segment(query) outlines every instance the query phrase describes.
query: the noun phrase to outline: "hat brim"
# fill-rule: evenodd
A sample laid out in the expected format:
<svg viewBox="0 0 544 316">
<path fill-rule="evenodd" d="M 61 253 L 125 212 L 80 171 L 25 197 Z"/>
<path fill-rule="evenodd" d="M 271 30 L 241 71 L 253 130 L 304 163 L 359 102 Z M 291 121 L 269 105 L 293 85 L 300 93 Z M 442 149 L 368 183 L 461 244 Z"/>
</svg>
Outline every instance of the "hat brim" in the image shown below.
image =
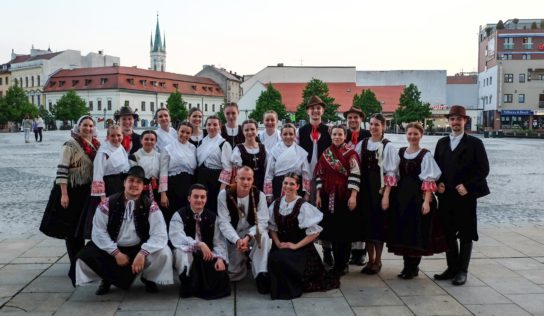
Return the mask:
<svg viewBox="0 0 544 316">
<path fill-rule="evenodd" d="M 306 105 L 306 109 L 307 109 L 313 106 L 318 105 L 324 108 L 325 110 L 325 104 L 323 103 L 314 103 Z"/>
<path fill-rule="evenodd" d="M 365 116 L 363 112 L 361 111 L 362 112 L 351 110 L 347 111 L 343 113 L 344 118 L 348 119 L 347 118 L 347 117 L 350 113 L 354 113 L 358 115 L 362 118 L 366 117 Z"/>
<path fill-rule="evenodd" d="M 460 114 L 446 114 L 445 117 L 448 118 L 452 116 L 457 116 L 467 118 L 467 119 L 470 118 L 469 116 Z"/>
<path fill-rule="evenodd" d="M 150 179 L 144 178 L 142 178 L 138 176 L 127 173 L 123 173 L 121 174 L 121 178 L 124 182 L 128 176 L 132 176 L 142 179 L 145 185 L 148 185 L 150 183 Z"/>
<path fill-rule="evenodd" d="M 133 117 L 135 120 L 138 119 L 139 115 L 137 114 L 132 114 L 126 113 L 128 114 L 122 114 L 114 115 L 114 119 L 119 121 L 120 117 L 125 116 L 133 116 Z"/>
</svg>

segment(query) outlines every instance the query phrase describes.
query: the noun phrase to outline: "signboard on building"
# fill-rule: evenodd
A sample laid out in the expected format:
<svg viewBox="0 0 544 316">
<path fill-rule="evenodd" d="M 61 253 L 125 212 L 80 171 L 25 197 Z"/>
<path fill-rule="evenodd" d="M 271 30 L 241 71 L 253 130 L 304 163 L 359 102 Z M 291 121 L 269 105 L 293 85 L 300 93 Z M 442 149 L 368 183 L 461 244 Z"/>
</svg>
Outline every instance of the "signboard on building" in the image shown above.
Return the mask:
<svg viewBox="0 0 544 316">
<path fill-rule="evenodd" d="M 500 112 L 502 116 L 529 116 L 533 114 L 533 111 L 529 110 L 503 110 Z"/>
</svg>

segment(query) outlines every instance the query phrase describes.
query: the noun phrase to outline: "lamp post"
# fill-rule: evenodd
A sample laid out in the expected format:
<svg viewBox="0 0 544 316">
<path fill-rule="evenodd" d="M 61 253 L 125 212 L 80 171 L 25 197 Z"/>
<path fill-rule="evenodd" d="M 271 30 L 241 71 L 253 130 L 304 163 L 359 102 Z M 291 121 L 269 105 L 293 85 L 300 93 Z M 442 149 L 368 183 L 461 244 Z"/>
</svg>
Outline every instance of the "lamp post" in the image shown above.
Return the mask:
<svg viewBox="0 0 544 316">
<path fill-rule="evenodd" d="M 108 109 L 104 108 L 104 127 L 106 130 L 107 126 L 106 115 L 107 110 Z"/>
</svg>

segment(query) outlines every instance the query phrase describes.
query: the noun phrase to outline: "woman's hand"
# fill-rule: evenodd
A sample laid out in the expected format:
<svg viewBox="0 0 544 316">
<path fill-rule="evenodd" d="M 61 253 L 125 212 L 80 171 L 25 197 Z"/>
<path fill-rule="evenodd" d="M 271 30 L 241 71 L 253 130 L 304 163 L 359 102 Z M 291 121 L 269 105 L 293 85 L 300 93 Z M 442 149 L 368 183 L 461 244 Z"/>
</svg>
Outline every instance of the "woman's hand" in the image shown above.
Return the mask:
<svg viewBox="0 0 544 316">
<path fill-rule="evenodd" d="M 319 194 L 317 194 L 316 197 L 316 206 L 317 208 L 321 208 L 321 198 Z"/>
<path fill-rule="evenodd" d="M 384 195 L 382 198 L 381 203 L 382 210 L 386 211 L 389 207 L 389 199 L 388 197 Z"/>
<path fill-rule="evenodd" d="M 62 194 L 61 197 L 60 203 L 63 208 L 66 209 L 68 208 L 69 202 L 69 198 L 67 194 Z"/>
<path fill-rule="evenodd" d="M 310 200 L 310 193 L 306 192 L 305 191 L 304 198 L 306 202 L 309 202 Z"/>
<path fill-rule="evenodd" d="M 423 215 L 427 215 L 430 211 L 430 203 L 425 201 L 424 201 L 422 205 L 422 213 Z"/>
<path fill-rule="evenodd" d="M 356 208 L 357 204 L 357 196 L 355 195 L 353 195 L 349 198 L 348 203 L 348 208 L 352 211 Z"/>
<path fill-rule="evenodd" d="M 296 244 L 289 242 L 281 242 L 280 244 L 280 248 L 282 249 L 286 249 L 297 250 L 298 248 Z"/>
<path fill-rule="evenodd" d="M 162 207 L 167 208 L 169 207 L 169 202 L 166 192 L 161 192 L 161 200 L 160 202 Z"/>
</svg>

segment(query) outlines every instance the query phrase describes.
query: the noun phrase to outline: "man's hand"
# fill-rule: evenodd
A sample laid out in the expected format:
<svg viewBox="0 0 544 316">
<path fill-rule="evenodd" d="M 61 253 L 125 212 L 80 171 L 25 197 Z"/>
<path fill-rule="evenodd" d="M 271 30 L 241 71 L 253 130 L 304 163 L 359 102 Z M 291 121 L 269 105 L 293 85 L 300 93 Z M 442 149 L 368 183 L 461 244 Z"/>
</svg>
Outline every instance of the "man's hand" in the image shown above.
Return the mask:
<svg viewBox="0 0 544 316">
<path fill-rule="evenodd" d="M 469 193 L 468 192 L 463 184 L 459 184 L 456 188 L 457 192 L 462 196 L 464 196 Z"/>
<path fill-rule="evenodd" d="M 199 244 L 198 244 L 201 251 L 202 252 L 204 261 L 209 261 L 213 259 L 213 255 L 211 251 L 207 245 L 203 242 L 199 242 Z"/>
<path fill-rule="evenodd" d="M 438 190 L 437 188 L 438 193 L 443 194 L 445 192 L 446 188 L 444 183 L 442 182 L 441 181 L 438 185 Z"/>
<path fill-rule="evenodd" d="M 236 242 L 236 246 L 239 252 L 247 252 L 249 249 L 249 238 L 248 236 L 244 236 L 246 237 L 240 239 Z"/>
<path fill-rule="evenodd" d="M 121 252 L 118 252 L 115 256 L 115 258 L 117 265 L 122 267 L 127 266 L 130 264 L 130 260 L 128 256 Z"/>
<path fill-rule="evenodd" d="M 135 274 L 142 272 L 144 268 L 145 260 L 145 255 L 141 254 L 143 253 L 138 253 L 134 260 L 132 264 L 132 272 Z"/>
<path fill-rule="evenodd" d="M 225 271 L 226 268 L 223 260 L 224 259 L 218 258 L 215 264 L 215 270 L 218 271 Z"/>
</svg>

